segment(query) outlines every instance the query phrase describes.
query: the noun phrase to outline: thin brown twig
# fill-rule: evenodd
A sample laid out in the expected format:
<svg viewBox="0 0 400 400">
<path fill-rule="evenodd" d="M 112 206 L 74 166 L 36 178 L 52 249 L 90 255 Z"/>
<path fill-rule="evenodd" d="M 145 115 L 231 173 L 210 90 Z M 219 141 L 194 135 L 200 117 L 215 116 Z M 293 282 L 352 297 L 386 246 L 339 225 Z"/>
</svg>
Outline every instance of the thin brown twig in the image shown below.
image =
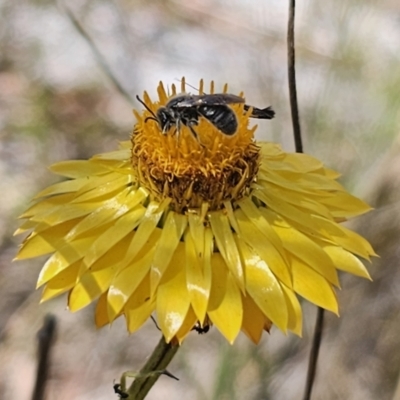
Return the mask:
<svg viewBox="0 0 400 400">
<path fill-rule="evenodd" d="M 305 388 L 303 400 L 310 400 L 316 373 L 316 369 L 321 342 L 322 338 L 324 317 L 324 309 L 319 307 L 318 306 L 317 313 L 317 317 L 315 325 L 312 345 L 309 357 L 309 361 Z"/>
<path fill-rule="evenodd" d="M 99 49 L 94 41 L 87 32 L 77 19 L 72 12 L 65 4 L 57 3 L 59 7 L 65 14 L 69 19 L 79 34 L 80 34 L 90 47 L 96 59 L 101 67 L 105 73 L 113 83 L 118 91 L 132 104 L 134 103 L 133 97 L 127 92 L 115 76 L 110 67 L 107 61 Z"/>
<path fill-rule="evenodd" d="M 288 49 L 288 74 L 289 92 L 293 130 L 296 152 L 303 153 L 303 147 L 301 133 L 300 120 L 298 106 L 296 85 L 295 62 L 295 36 L 294 32 L 295 20 L 295 0 L 289 0 L 289 8 L 288 31 L 287 39 Z M 304 396 L 303 400 L 310 400 L 315 379 L 318 356 L 322 338 L 324 315 L 324 309 L 318 307 L 312 346 L 310 351 L 308 368 Z"/>
<path fill-rule="evenodd" d="M 38 364 L 35 385 L 34 390 L 32 396 L 32 400 L 43 400 L 45 395 L 45 391 L 48 378 L 49 371 L 50 365 L 50 358 L 51 348 L 54 342 L 56 333 L 56 328 L 57 322 L 55 316 L 48 314 L 45 318 L 42 328 L 38 332 L 37 336 L 38 340 Z"/>
<path fill-rule="evenodd" d="M 302 153 L 303 151 L 300 123 L 297 96 L 296 82 L 295 65 L 295 37 L 294 33 L 295 17 L 295 0 L 289 0 L 290 5 L 289 6 L 288 33 L 287 37 L 288 53 L 288 75 L 289 91 L 292 121 L 295 144 L 296 152 Z"/>
</svg>

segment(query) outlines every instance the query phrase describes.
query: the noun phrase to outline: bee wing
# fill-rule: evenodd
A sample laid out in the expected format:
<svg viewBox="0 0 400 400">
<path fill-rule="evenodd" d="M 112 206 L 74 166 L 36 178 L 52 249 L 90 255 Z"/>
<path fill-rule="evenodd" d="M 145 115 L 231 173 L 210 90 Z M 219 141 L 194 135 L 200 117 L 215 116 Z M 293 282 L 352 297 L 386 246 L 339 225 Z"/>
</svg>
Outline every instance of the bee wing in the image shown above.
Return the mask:
<svg viewBox="0 0 400 400">
<path fill-rule="evenodd" d="M 252 107 L 252 112 L 250 116 L 250 117 L 254 118 L 263 119 L 270 119 L 274 118 L 275 114 L 275 112 L 270 106 L 263 109 L 258 109 L 260 108 L 250 106 L 246 104 L 245 103 L 244 110 L 247 111 Z"/>
<path fill-rule="evenodd" d="M 198 96 L 198 105 L 221 106 L 229 104 L 238 104 L 243 103 L 246 101 L 241 97 L 236 95 L 224 93 L 220 93 L 222 94 L 215 94 Z"/>
<path fill-rule="evenodd" d="M 223 106 L 229 104 L 243 103 L 246 101 L 242 97 L 231 94 L 222 93 L 220 94 L 193 95 L 184 97 L 174 104 L 177 108 L 195 107 L 204 106 Z"/>
</svg>

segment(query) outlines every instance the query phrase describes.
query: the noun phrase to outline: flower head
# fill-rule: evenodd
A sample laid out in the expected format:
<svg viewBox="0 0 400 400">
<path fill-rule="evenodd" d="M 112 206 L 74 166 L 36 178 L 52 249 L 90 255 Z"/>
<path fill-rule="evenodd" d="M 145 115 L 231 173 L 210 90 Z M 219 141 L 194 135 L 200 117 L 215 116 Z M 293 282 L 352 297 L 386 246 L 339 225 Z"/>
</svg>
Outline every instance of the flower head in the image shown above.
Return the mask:
<svg viewBox="0 0 400 400">
<path fill-rule="evenodd" d="M 154 311 L 166 340 L 177 339 L 180 343 L 195 326 L 215 325 L 229 341 L 233 342 L 241 330 L 255 342 L 274 324 L 280 329 L 301 334 L 302 317 L 298 295 L 325 309 L 339 312 L 334 288 L 339 286 L 337 269 L 368 278 L 368 273 L 358 256 L 366 259 L 375 254 L 366 239 L 337 223 L 368 211 L 370 207 L 349 193 L 336 181 L 337 173 L 323 166 L 321 162 L 307 155 L 285 153 L 278 144 L 254 142 L 255 127 L 249 128 L 251 108 L 246 111 L 242 103 L 228 105 L 236 114 L 238 125 L 237 133 L 227 137 L 209 120 L 201 117 L 193 128 L 183 124 L 164 133 L 151 115 L 177 93 L 174 85 L 169 95 L 160 82 L 158 89 L 159 100 L 154 103 L 145 92 L 144 101 L 148 109 L 134 112 L 137 120 L 131 141 L 122 143 L 119 150 L 85 160 L 61 162 L 52 166 L 52 171 L 69 179 L 39 192 L 34 203 L 21 217 L 27 220 L 16 233 L 30 231 L 16 258 L 21 259 L 51 254 L 39 276 L 38 287 L 43 286 L 43 302 L 67 291 L 69 308 L 75 312 L 97 299 L 96 324 L 101 327 L 124 314 L 129 332 L 137 331 Z M 181 92 L 187 92 L 183 80 Z"/>
</svg>

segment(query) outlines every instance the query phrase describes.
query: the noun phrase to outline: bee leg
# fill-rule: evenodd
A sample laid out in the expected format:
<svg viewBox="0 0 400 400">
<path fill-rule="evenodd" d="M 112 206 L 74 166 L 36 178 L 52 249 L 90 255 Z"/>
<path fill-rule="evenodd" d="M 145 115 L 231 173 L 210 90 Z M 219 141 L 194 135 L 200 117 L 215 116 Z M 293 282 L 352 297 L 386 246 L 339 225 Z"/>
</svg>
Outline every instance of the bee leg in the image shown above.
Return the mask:
<svg viewBox="0 0 400 400">
<path fill-rule="evenodd" d="M 197 141 L 200 143 L 199 137 L 198 136 L 196 132 L 191 125 L 188 125 L 189 128 L 193 136 L 196 140 Z"/>
<path fill-rule="evenodd" d="M 177 140 L 179 140 L 181 131 L 181 120 L 179 119 L 177 119 L 176 124 L 176 129 L 174 133 L 175 133 Z"/>
<path fill-rule="evenodd" d="M 189 128 L 193 136 L 198 143 L 204 148 L 206 147 L 201 141 L 198 135 L 194 129 L 192 125 L 188 125 Z M 194 125 L 198 125 L 196 124 L 198 123 L 194 124 Z"/>
</svg>

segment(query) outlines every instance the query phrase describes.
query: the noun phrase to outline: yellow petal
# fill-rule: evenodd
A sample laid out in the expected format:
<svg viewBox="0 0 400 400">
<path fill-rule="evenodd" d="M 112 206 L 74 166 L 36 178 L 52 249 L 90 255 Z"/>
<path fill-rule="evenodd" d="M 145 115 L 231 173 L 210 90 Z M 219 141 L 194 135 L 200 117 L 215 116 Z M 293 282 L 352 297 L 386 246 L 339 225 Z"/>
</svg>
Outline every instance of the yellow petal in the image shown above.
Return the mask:
<svg viewBox="0 0 400 400">
<path fill-rule="evenodd" d="M 280 238 L 270 224 L 261 213 L 259 208 L 254 204 L 250 198 L 246 197 L 239 201 L 238 204 L 243 212 L 254 226 L 260 234 L 262 234 L 279 252 L 283 257 L 285 253 L 283 247 L 282 242 Z"/>
<path fill-rule="evenodd" d="M 150 252 L 154 255 L 155 248 L 161 236 L 162 232 L 161 228 L 156 227 L 151 233 L 149 237 L 148 236 L 144 242 L 140 231 L 132 232 L 133 236 L 130 242 L 126 252 L 125 256 L 118 264 L 120 265 L 120 269 L 122 269 L 132 262 L 136 262 L 144 257 Z"/>
<path fill-rule="evenodd" d="M 65 235 L 76 225 L 79 220 L 73 220 L 53 226 L 51 226 L 38 234 L 30 234 L 25 240 L 17 255 L 16 259 L 20 260 L 39 256 L 53 252 L 59 247 L 62 247 Z"/>
<path fill-rule="evenodd" d="M 209 216 L 212 232 L 213 232 L 218 249 L 230 270 L 235 278 L 240 289 L 244 292 L 245 288 L 243 270 L 240 257 L 228 218 L 220 212 L 211 212 Z"/>
<path fill-rule="evenodd" d="M 325 176 L 318 174 L 311 174 L 313 173 L 304 174 L 296 170 L 291 170 L 279 171 L 276 163 L 270 163 L 266 162 L 261 164 L 260 169 L 262 172 L 263 178 L 279 186 L 285 187 L 289 183 L 292 190 L 296 190 L 296 187 L 303 190 L 320 191 L 320 192 L 329 191 L 343 191 L 344 187 L 334 180 L 329 179 Z"/>
<path fill-rule="evenodd" d="M 130 140 L 126 141 L 119 142 L 119 149 L 114 151 L 102 153 L 93 156 L 89 161 L 92 162 L 97 163 L 106 167 L 110 169 L 117 169 L 117 170 L 131 167 L 130 159 L 132 150 L 132 144 Z"/>
<path fill-rule="evenodd" d="M 285 193 L 284 197 L 286 202 L 293 205 L 303 212 L 311 214 L 316 214 L 331 220 L 333 220 L 333 218 L 329 208 L 323 204 L 327 198 L 318 198 L 314 200 L 311 196 L 306 196 L 302 193 L 296 193 L 294 190 L 289 193 Z M 268 191 L 270 193 L 277 197 L 282 196 L 282 191 L 269 186 Z"/>
<path fill-rule="evenodd" d="M 34 204 L 25 211 L 19 218 L 30 218 L 38 214 L 48 213 L 50 209 L 51 209 L 55 206 L 63 205 L 67 204 L 72 201 L 75 197 L 74 193 L 66 193 L 68 194 L 63 194 L 49 198 L 43 199 Z"/>
<path fill-rule="evenodd" d="M 88 183 L 77 192 L 73 203 L 78 203 L 98 201 L 100 200 L 107 201 L 110 199 L 117 197 L 123 193 L 126 193 L 130 194 L 138 191 L 132 189 L 132 177 L 125 175 L 120 176 L 113 173 L 113 175 L 105 177 L 98 178 L 93 182 Z M 148 193 L 143 188 L 142 190 L 143 194 Z"/>
<path fill-rule="evenodd" d="M 109 267 L 96 271 L 88 271 L 81 276 L 79 280 L 70 293 L 68 305 L 71 311 L 74 312 L 79 310 L 88 305 L 108 289 L 115 274 L 116 268 L 114 264 Z"/>
<path fill-rule="evenodd" d="M 192 308 L 193 307 L 189 307 L 189 309 L 186 315 L 185 319 L 180 328 L 176 334 L 176 337 L 180 345 L 182 343 L 185 338 L 191 331 L 195 325 L 197 321 L 197 318 L 195 313 Z"/>
<path fill-rule="evenodd" d="M 302 153 L 285 153 L 285 162 L 292 164 L 298 172 L 306 173 L 321 169 L 323 168 L 323 163 L 319 160 L 309 155 Z"/>
<path fill-rule="evenodd" d="M 198 240 L 194 240 L 190 231 L 187 232 L 185 236 L 185 255 L 186 261 L 185 265 L 186 269 L 186 275 L 187 287 L 191 304 L 199 321 L 203 322 L 205 318 L 207 310 L 208 300 L 210 295 L 211 283 L 211 269 L 206 267 L 210 263 L 205 262 L 204 255 L 205 255 L 204 246 L 205 239 L 204 234 L 204 228 L 203 231 L 203 248 L 200 254 L 196 248 L 195 242 Z"/>
<path fill-rule="evenodd" d="M 98 175 L 108 172 L 109 169 L 98 163 L 91 162 L 87 160 L 71 160 L 69 161 L 65 161 L 54 164 L 49 168 L 51 171 L 59 175 L 70 178 L 77 178 L 89 176 Z"/>
<path fill-rule="evenodd" d="M 77 262 L 69 267 L 69 268 L 63 271 L 47 283 L 43 291 L 41 298 L 41 303 L 55 297 L 71 289 L 75 284 L 78 278 L 78 274 L 80 269 L 80 262 Z"/>
<path fill-rule="evenodd" d="M 151 269 L 151 292 L 154 293 L 164 273 L 172 259 L 187 225 L 187 216 L 170 211 L 168 215 L 162 230 L 162 233 L 157 245 Z M 183 265 L 185 261 L 184 253 L 183 252 L 181 258 L 176 261 Z"/>
<path fill-rule="evenodd" d="M 225 201 L 224 204 L 225 211 L 228 218 L 230 224 L 232 228 L 235 232 L 239 232 L 239 227 L 238 227 L 234 212 L 232 204 L 230 201 Z"/>
<path fill-rule="evenodd" d="M 338 307 L 336 295 L 330 283 L 324 278 L 296 257 L 292 256 L 291 258 L 291 262 L 293 274 L 293 283 L 294 291 L 314 304 L 338 314 Z"/>
<path fill-rule="evenodd" d="M 128 301 L 130 297 L 134 295 L 135 291 L 140 287 L 141 283 L 149 274 L 155 250 L 154 246 L 158 241 L 161 234 L 160 230 L 157 229 L 143 248 L 143 251 L 132 261 L 128 251 L 126 258 L 121 261 L 122 266 L 129 265 L 118 272 L 111 284 L 108 293 L 108 315 L 111 322 L 121 311 Z M 135 237 L 138 235 L 137 231 Z"/>
<path fill-rule="evenodd" d="M 48 281 L 54 277 L 59 273 L 74 263 L 82 259 L 85 253 L 92 243 L 94 239 L 90 237 L 82 239 L 76 241 L 65 245 L 58 251 L 51 256 L 45 264 L 40 272 L 39 277 L 37 283 L 37 288 L 48 282 Z"/>
<path fill-rule="evenodd" d="M 95 316 L 95 323 L 98 328 L 102 327 L 110 323 L 107 312 L 107 292 L 104 292 L 100 297 L 96 305 Z"/>
<path fill-rule="evenodd" d="M 243 310 L 240 291 L 232 274 L 228 269 L 223 259 L 220 254 L 214 252 L 212 259 L 212 271 L 213 275 L 211 292 L 208 309 L 209 318 L 231 344 L 233 343 L 241 328 L 243 317 Z"/>
<path fill-rule="evenodd" d="M 324 191 L 318 191 L 306 186 L 298 185 L 293 184 L 293 182 L 284 179 L 277 173 L 272 170 L 265 170 L 261 169 L 258 175 L 258 184 L 253 186 L 258 190 L 268 190 L 271 188 L 275 188 L 275 189 L 285 193 L 284 197 L 288 196 L 293 192 L 302 194 L 308 197 L 310 196 L 317 199 L 323 197 L 329 196 L 331 193 Z"/>
<path fill-rule="evenodd" d="M 336 217 L 349 217 L 366 213 L 372 209 L 370 206 L 360 199 L 346 192 L 337 192 L 333 197 L 322 199 L 322 203 L 328 206 L 332 213 Z"/>
<path fill-rule="evenodd" d="M 286 220 L 290 221 L 294 221 L 302 227 L 306 228 L 312 232 L 318 229 L 317 225 L 310 214 L 301 211 L 296 207 L 291 205 L 283 198 L 278 198 L 267 192 L 258 190 L 254 192 L 254 196 L 256 197 L 266 204 L 269 209 L 273 210 L 277 214 L 283 216 Z"/>
<path fill-rule="evenodd" d="M 286 250 L 300 259 L 323 276 L 333 284 L 339 286 L 338 278 L 335 266 L 329 256 L 322 250 L 320 246 L 296 229 L 292 228 L 289 224 L 285 224 L 282 220 L 277 224 L 273 224 L 276 217 L 274 213 L 265 208 L 261 209 L 262 213 L 273 226 L 273 227 L 281 239 Z"/>
<path fill-rule="evenodd" d="M 341 246 L 345 249 L 357 255 L 366 259 L 369 259 L 370 256 L 377 256 L 368 241 L 356 233 L 350 230 L 343 226 L 321 218 L 315 216 L 315 222 L 319 225 L 321 230 L 323 230 L 329 234 L 329 238 L 335 243 Z"/>
<path fill-rule="evenodd" d="M 85 179 L 78 179 L 76 180 L 70 180 L 58 183 L 55 184 L 48 187 L 44 190 L 40 192 L 34 197 L 35 199 L 52 195 L 56 195 L 78 191 L 80 189 L 87 183 Z"/>
<path fill-rule="evenodd" d="M 31 220 L 46 224 L 49 226 L 53 226 L 69 221 L 78 219 L 83 217 L 90 213 L 94 207 L 100 206 L 100 204 L 94 205 L 86 205 L 82 207 L 78 207 L 72 204 L 63 204 L 58 207 L 53 207 L 42 214 L 37 214 L 31 217 Z"/>
<path fill-rule="evenodd" d="M 281 285 L 283 290 L 288 308 L 288 329 L 296 334 L 301 337 L 302 335 L 302 311 L 301 306 L 297 297 L 293 290 L 288 288 L 284 285 Z"/>
<path fill-rule="evenodd" d="M 264 328 L 265 316 L 258 307 L 253 300 L 250 295 L 242 296 L 243 312 L 242 331 L 254 342 L 252 343 L 258 344 L 262 336 Z"/>
<path fill-rule="evenodd" d="M 15 236 L 26 232 L 30 230 L 33 230 L 37 225 L 37 223 L 33 221 L 27 220 L 15 231 L 13 235 Z"/>
<path fill-rule="evenodd" d="M 45 238 L 39 235 L 30 234 L 20 248 L 15 260 L 21 260 L 35 257 L 47 254 L 55 251 L 54 246 Z"/>
<path fill-rule="evenodd" d="M 184 321 L 190 306 L 190 301 L 187 290 L 185 272 L 183 266 L 179 264 L 182 257 L 184 257 L 184 247 L 182 243 L 176 252 L 166 273 L 158 287 L 156 299 L 157 318 L 160 327 L 164 335 L 166 342 L 170 341 L 180 329 Z"/>
<path fill-rule="evenodd" d="M 149 298 L 143 301 L 143 304 L 133 309 L 130 308 L 127 312 L 126 316 L 127 320 L 128 332 L 133 333 L 140 329 L 144 323 L 148 320 L 155 309 L 155 301 Z"/>
<path fill-rule="evenodd" d="M 196 251 L 202 258 L 204 251 L 205 229 L 203 220 L 201 216 L 197 214 L 192 213 L 188 213 L 188 220 L 191 236 L 196 239 L 194 243 Z"/>
<path fill-rule="evenodd" d="M 106 253 L 117 243 L 136 228 L 146 211 L 142 208 L 138 208 L 124 215 L 114 222 L 114 224 L 95 240 L 85 256 L 84 261 L 87 266 L 93 265 L 96 261 Z"/>
<path fill-rule="evenodd" d="M 283 151 L 280 144 L 271 142 L 261 142 L 259 144 L 262 150 L 263 157 L 266 159 L 271 160 L 282 160 L 286 154 Z"/>
<path fill-rule="evenodd" d="M 131 255 L 132 259 L 137 255 L 146 243 L 154 231 L 170 201 L 167 200 L 160 203 L 154 201 L 148 204 L 145 215 L 139 225 L 136 232 L 137 232 L 131 245 L 129 251 Z"/>
<path fill-rule="evenodd" d="M 246 290 L 263 313 L 267 317 L 281 330 L 286 331 L 288 322 L 288 314 L 287 305 L 282 290 L 281 286 L 265 261 L 250 247 L 242 240 L 238 240 L 241 254 L 245 264 L 246 282 Z"/>
<path fill-rule="evenodd" d="M 150 317 L 155 308 L 155 299 L 150 297 L 150 278 L 148 274 L 135 291 L 134 293 L 128 301 L 124 309 L 127 321 L 128 329 L 129 332 L 132 333 L 138 330 Z"/>
<path fill-rule="evenodd" d="M 372 280 L 366 268 L 362 262 L 355 256 L 349 252 L 340 247 L 331 245 L 322 245 L 324 250 L 332 260 L 337 268 L 339 269 L 357 276 L 363 277 Z"/>
<path fill-rule="evenodd" d="M 101 208 L 97 209 L 93 212 L 84 218 L 70 231 L 66 237 L 66 241 L 71 241 L 83 235 L 87 236 L 90 234 L 94 238 L 93 231 L 102 227 L 100 226 L 107 224 L 112 223 L 129 210 L 124 209 L 120 209 L 110 208 L 106 208 Z M 139 214 L 136 215 L 143 216 L 146 210 L 146 208 L 140 205 L 129 211 L 131 211 Z"/>
<path fill-rule="evenodd" d="M 262 235 L 258 229 L 255 229 L 254 225 L 249 221 L 242 211 L 238 209 L 235 213 L 240 230 L 239 238 L 242 240 L 254 249 L 253 253 L 258 255 L 257 256 L 261 259 L 268 265 L 268 269 L 272 271 L 276 277 L 290 287 L 292 286 L 292 279 L 287 262 L 278 251 L 265 236 Z"/>
</svg>

